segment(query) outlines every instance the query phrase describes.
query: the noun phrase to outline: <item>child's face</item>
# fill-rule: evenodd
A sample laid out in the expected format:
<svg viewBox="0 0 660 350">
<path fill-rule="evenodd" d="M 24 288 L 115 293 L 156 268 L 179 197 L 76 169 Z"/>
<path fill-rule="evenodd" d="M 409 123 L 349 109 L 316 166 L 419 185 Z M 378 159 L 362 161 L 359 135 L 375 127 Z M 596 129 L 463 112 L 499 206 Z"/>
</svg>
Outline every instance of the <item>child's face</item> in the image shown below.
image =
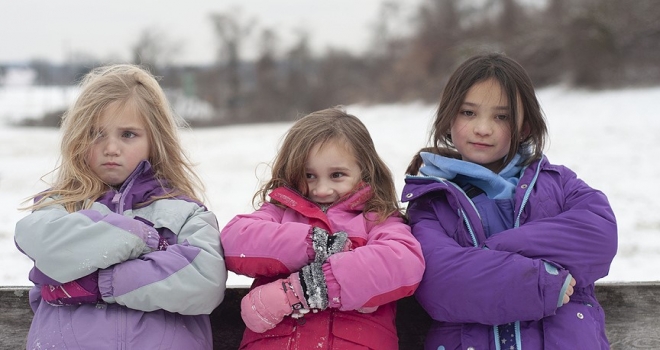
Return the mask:
<svg viewBox="0 0 660 350">
<path fill-rule="evenodd" d="M 330 140 L 322 145 L 318 144 L 311 149 L 308 155 L 305 166 L 306 178 L 308 189 L 308 197 L 313 201 L 319 204 L 331 204 L 352 191 L 361 180 L 361 169 L 352 153 L 344 146 L 342 142 L 335 140 Z"/>
<path fill-rule="evenodd" d="M 510 118 L 513 118 L 506 94 L 501 87 L 498 81 L 494 79 L 489 79 L 474 84 L 468 91 L 458 114 L 451 125 L 451 138 L 457 150 L 461 155 L 463 160 L 479 164 L 493 171 L 501 165 L 504 157 L 508 154 L 511 142 Z M 520 115 L 515 119 L 519 131 L 523 120 L 521 100 L 518 97 L 518 110 Z"/>
<path fill-rule="evenodd" d="M 97 128 L 91 131 L 96 139 L 92 145 L 87 157 L 87 161 L 93 172 L 105 183 L 114 186 L 122 184 L 142 160 L 148 159 L 150 151 L 149 140 L 143 120 L 129 102 L 122 108 L 118 108 L 118 103 L 110 104 L 101 115 Z"/>
</svg>

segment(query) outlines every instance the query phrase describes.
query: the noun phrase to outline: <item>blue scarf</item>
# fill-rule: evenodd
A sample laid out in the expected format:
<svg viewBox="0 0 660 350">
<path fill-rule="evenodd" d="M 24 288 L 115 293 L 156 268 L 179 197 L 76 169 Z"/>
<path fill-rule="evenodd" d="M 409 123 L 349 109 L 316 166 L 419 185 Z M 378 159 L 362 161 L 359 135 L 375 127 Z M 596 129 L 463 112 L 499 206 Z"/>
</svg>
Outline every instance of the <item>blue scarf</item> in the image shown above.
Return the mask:
<svg viewBox="0 0 660 350">
<path fill-rule="evenodd" d="M 477 187 L 485 192 L 488 198 L 495 199 L 507 199 L 512 198 L 520 176 L 520 172 L 522 168 L 519 164 L 522 157 L 520 154 L 516 154 L 503 170 L 497 174 L 490 170 L 478 164 L 452 158 L 444 157 L 436 154 L 425 152 L 420 153 L 424 163 L 420 169 L 420 173 L 427 176 L 434 176 L 450 180 L 462 187 L 469 184 Z"/>
</svg>

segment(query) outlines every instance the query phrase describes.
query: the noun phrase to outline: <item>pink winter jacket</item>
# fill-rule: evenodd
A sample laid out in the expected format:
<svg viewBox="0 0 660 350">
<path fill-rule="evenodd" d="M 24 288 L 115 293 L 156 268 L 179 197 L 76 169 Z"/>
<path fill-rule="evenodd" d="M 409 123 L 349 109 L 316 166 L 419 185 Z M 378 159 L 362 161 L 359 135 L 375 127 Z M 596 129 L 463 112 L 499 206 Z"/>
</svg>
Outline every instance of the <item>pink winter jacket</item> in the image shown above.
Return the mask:
<svg viewBox="0 0 660 350">
<path fill-rule="evenodd" d="M 371 195 L 371 188 L 364 187 L 344 200 L 334 204 L 324 213 L 318 205 L 287 188 L 279 188 L 269 193 L 272 199 L 282 204 L 285 208 L 265 202 L 260 209 L 250 214 L 238 215 L 229 222 L 220 233 L 228 270 L 255 278 L 253 287 L 287 276 L 313 261 L 314 257 L 311 247 L 310 230 L 314 225 L 332 232 L 345 231 L 352 242 L 352 250 L 331 255 L 323 266 L 329 293 L 331 307 L 321 312 L 308 314 L 298 320 L 288 317 L 272 330 L 259 334 L 246 329 L 240 349 L 365 349 L 399 349 L 395 324 L 396 300 L 413 294 L 421 280 L 425 267 L 420 245 L 412 235 L 410 229 L 399 216 L 392 216 L 378 224 L 365 218 L 362 212 L 365 202 Z M 364 312 L 376 308 L 376 312 Z"/>
</svg>

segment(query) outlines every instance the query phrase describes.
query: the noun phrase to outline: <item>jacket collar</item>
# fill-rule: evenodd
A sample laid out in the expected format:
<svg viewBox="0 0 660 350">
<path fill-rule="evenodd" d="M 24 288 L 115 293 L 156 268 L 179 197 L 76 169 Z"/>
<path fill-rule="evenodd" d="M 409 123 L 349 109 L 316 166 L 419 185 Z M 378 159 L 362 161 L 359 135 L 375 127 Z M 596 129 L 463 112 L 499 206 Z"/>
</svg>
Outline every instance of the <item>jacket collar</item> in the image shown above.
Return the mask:
<svg viewBox="0 0 660 350">
<path fill-rule="evenodd" d="M 326 213 L 321 206 L 305 197 L 300 192 L 288 187 L 284 186 L 275 189 L 269 194 L 270 198 L 291 209 L 298 212 L 306 217 L 320 220 L 329 226 Z M 370 186 L 361 182 L 353 192 L 331 205 L 327 210 L 362 211 L 366 202 L 371 198 L 373 194 Z"/>
<path fill-rule="evenodd" d="M 113 208 L 118 205 L 116 209 L 122 212 L 127 209 L 133 208 L 138 204 L 147 202 L 151 198 L 165 195 L 169 190 L 166 186 L 165 182 L 162 183 L 155 178 L 155 174 L 150 164 L 147 160 L 143 160 L 122 184 L 119 189 L 111 189 L 104 195 L 97 200 L 109 207 Z"/>
</svg>

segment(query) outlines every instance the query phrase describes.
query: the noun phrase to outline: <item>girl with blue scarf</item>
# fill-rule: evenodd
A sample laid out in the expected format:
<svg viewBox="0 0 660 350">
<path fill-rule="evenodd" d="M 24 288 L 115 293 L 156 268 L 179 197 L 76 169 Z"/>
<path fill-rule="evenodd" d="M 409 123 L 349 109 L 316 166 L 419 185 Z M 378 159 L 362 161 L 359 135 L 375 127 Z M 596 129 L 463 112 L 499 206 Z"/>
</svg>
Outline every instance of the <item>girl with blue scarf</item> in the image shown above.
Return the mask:
<svg viewBox="0 0 660 350">
<path fill-rule="evenodd" d="M 605 328 L 604 313 L 594 294 L 594 282 L 607 275 L 617 247 L 617 229 L 615 217 L 605 195 L 590 187 L 568 168 L 550 163 L 542 152 L 547 133 L 547 127 L 530 79 L 523 68 L 512 59 L 498 53 L 472 57 L 459 66 L 450 78 L 444 90 L 433 127 L 432 146 L 421 150 L 409 164 L 402 200 L 408 203 L 407 212 L 413 234 L 421 244 L 426 264 L 425 276 L 414 295 L 433 320 L 425 342 L 425 349 L 441 350 L 460 349 L 526 350 L 531 349 L 609 349 Z"/>
</svg>

